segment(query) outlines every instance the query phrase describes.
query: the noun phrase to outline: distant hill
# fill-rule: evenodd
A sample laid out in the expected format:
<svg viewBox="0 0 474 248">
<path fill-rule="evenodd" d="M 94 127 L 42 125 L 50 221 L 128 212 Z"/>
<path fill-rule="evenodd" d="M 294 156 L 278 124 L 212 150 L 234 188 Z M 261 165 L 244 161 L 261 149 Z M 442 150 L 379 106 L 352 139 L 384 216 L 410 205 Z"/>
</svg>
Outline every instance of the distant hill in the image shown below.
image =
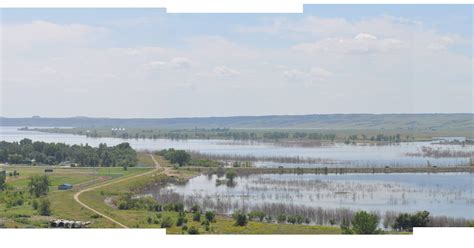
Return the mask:
<svg viewBox="0 0 474 248">
<path fill-rule="evenodd" d="M 105 127 L 103 126 L 169 128 L 177 129 L 192 128 L 278 128 L 298 129 L 300 128 L 311 129 L 388 129 L 411 130 L 474 130 L 474 114 L 470 113 L 461 113 L 459 114 L 340 114 L 288 115 L 256 116 L 214 117 L 178 118 L 166 118 L 156 119 L 136 118 L 132 119 L 75 117 L 65 118 L 43 118 L 39 117 L 25 118 L 12 118 L 0 117 L 0 126 L 57 127 Z"/>
</svg>

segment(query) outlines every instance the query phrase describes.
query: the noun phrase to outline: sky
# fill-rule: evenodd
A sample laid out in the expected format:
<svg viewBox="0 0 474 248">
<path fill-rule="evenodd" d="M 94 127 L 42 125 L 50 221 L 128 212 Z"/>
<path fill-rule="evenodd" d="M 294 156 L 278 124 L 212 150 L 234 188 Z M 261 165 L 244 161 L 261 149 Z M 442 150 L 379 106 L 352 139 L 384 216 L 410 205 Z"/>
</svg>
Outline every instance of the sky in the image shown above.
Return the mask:
<svg viewBox="0 0 474 248">
<path fill-rule="evenodd" d="M 94 117 L 150 118 L 217 116 L 313 114 L 348 113 L 472 113 L 474 108 L 473 95 L 473 7 L 466 5 L 306 5 L 303 14 L 169 14 L 163 9 L 0 9 L 0 43 L 0 117 L 27 117 L 35 115 L 50 117 L 88 116 Z"/>
</svg>

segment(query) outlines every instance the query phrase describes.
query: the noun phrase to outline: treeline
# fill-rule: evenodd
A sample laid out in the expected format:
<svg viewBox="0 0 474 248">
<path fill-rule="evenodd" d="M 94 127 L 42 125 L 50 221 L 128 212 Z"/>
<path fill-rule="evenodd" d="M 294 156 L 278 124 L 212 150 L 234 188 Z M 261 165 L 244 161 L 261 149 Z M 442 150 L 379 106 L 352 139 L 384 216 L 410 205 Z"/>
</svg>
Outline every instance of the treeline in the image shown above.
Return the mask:
<svg viewBox="0 0 474 248">
<path fill-rule="evenodd" d="M 397 134 L 389 135 L 380 133 L 380 134 L 369 135 L 364 133 L 358 134 L 337 135 L 333 132 L 316 132 L 309 130 L 305 131 L 289 130 L 234 130 L 227 128 L 203 129 L 181 129 L 173 130 L 153 129 L 131 128 L 127 129 L 123 128 L 109 128 L 89 129 L 85 130 L 84 128 L 62 129 L 52 128 L 54 129 L 24 129 L 59 133 L 72 133 L 80 135 L 85 135 L 89 137 L 111 137 L 127 139 L 215 139 L 238 140 L 268 140 L 272 141 L 279 140 L 307 140 L 312 141 L 316 140 L 325 141 L 333 141 L 337 140 L 344 141 L 367 141 L 390 142 L 400 142 L 413 140 L 414 136 Z"/>
<path fill-rule="evenodd" d="M 0 162 L 14 164 L 40 164 L 55 165 L 65 163 L 73 166 L 112 167 L 116 166 L 125 167 L 135 166 L 137 162 L 137 155 L 135 150 L 128 143 L 124 143 L 111 147 L 101 143 L 97 149 L 88 145 L 69 145 L 62 143 L 33 142 L 29 139 L 24 139 L 19 142 L 0 142 Z"/>
</svg>

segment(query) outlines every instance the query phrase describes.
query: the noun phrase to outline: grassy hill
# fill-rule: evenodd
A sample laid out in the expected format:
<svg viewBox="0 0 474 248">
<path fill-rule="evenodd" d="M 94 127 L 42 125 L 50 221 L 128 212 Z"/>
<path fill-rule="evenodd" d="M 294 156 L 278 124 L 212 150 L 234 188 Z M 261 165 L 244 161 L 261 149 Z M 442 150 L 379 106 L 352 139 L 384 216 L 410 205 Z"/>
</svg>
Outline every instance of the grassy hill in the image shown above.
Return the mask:
<svg viewBox="0 0 474 248">
<path fill-rule="evenodd" d="M 112 126 L 129 127 L 145 127 L 182 129 L 189 128 L 262 128 L 309 129 L 350 129 L 354 130 L 363 129 L 386 129 L 409 130 L 474 130 L 474 114 L 470 113 L 461 113 L 457 114 L 351 114 L 297 115 L 248 116 L 222 117 L 171 118 L 158 118 L 154 119 L 138 118 L 131 119 L 113 118 L 97 118 L 81 117 L 59 118 L 42 118 L 38 117 L 28 118 L 12 118 L 0 117 L 0 126 L 26 126 L 49 127 L 108 127 Z"/>
</svg>

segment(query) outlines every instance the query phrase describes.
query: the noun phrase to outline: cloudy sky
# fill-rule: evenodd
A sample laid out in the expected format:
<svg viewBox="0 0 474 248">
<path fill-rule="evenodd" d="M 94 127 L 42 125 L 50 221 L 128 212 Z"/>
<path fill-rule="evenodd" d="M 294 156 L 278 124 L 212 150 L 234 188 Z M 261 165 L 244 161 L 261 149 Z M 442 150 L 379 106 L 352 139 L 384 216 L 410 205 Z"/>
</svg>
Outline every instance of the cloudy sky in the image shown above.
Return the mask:
<svg viewBox="0 0 474 248">
<path fill-rule="evenodd" d="M 161 9 L 1 9 L 1 68 L 0 72 L 1 108 L 0 116 L 15 117 L 38 115 L 51 117 L 74 116 L 115 117 L 175 117 L 331 113 L 422 113 L 473 112 L 473 6 L 395 6 L 347 6 L 305 6 L 305 14 L 167 14 Z"/>
</svg>

